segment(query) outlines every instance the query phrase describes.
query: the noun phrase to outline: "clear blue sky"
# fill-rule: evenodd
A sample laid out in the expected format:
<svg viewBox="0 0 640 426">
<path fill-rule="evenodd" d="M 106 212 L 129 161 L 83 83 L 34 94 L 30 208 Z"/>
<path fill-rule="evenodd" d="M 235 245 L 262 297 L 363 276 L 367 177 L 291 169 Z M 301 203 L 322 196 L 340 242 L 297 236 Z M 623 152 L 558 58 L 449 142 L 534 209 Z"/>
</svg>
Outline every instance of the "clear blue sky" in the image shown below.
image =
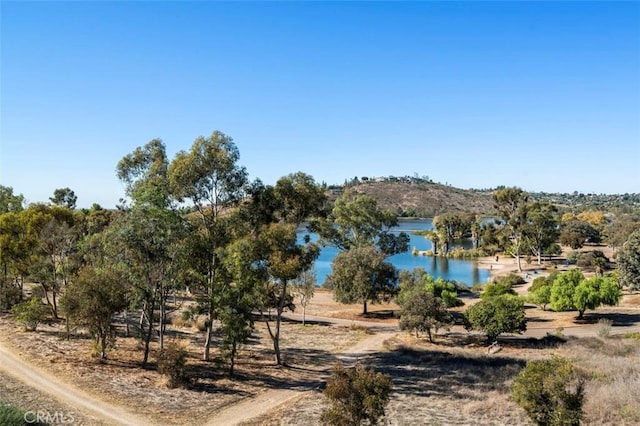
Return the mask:
<svg viewBox="0 0 640 426">
<path fill-rule="evenodd" d="M 233 137 L 251 177 L 273 184 L 279 177 L 302 169 L 320 182 L 339 183 L 355 176 L 420 175 L 461 188 L 488 188 L 500 185 L 517 186 L 529 191 L 603 193 L 640 192 L 640 2 L 243 2 L 2 2 L 1 7 L 1 182 L 32 202 L 47 201 L 56 188 L 69 187 L 77 193 L 79 206 L 86 207 L 95 202 L 112 208 L 125 193 L 114 172 L 121 157 L 154 138 L 162 138 L 172 159 L 177 150 L 189 149 L 195 138 L 219 130 Z"/>
</svg>

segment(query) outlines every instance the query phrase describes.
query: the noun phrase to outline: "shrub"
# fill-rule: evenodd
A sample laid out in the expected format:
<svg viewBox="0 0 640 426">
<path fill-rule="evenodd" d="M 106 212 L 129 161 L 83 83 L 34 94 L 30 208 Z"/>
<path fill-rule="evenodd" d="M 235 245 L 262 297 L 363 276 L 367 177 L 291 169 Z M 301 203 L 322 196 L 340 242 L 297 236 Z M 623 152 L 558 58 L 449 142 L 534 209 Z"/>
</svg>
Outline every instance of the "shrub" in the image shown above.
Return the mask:
<svg viewBox="0 0 640 426">
<path fill-rule="evenodd" d="M 579 251 L 576 250 L 569 252 L 567 255 L 566 261 L 570 264 L 576 264 L 579 258 L 581 253 Z"/>
<path fill-rule="evenodd" d="M 0 283 L 0 311 L 5 311 L 9 310 L 14 306 L 22 301 L 22 291 L 19 287 L 12 285 L 8 285 L 2 286 Z"/>
<path fill-rule="evenodd" d="M 495 283 L 491 283 L 486 285 L 484 291 L 481 295 L 481 299 L 486 299 L 507 294 L 516 295 L 516 292 L 512 289 L 510 285 L 502 282 L 497 282 Z"/>
<path fill-rule="evenodd" d="M 187 352 L 176 344 L 172 343 L 168 343 L 160 353 L 158 359 L 158 372 L 167 378 L 167 386 L 170 388 L 175 388 L 180 386 L 184 386 L 188 384 L 188 380 L 186 364 L 186 360 Z"/>
<path fill-rule="evenodd" d="M 467 309 L 465 316 L 471 329 L 483 331 L 490 342 L 494 341 L 501 333 L 520 333 L 526 330 L 526 320 L 523 300 L 516 296 L 508 295 L 503 295 L 482 300 Z"/>
<path fill-rule="evenodd" d="M 598 321 L 596 328 L 596 332 L 599 337 L 604 338 L 609 337 L 611 331 L 612 325 L 613 322 L 611 320 L 603 318 Z"/>
<path fill-rule="evenodd" d="M 513 272 L 509 274 L 509 275 L 498 278 L 495 282 L 501 284 L 511 287 L 515 285 L 518 285 L 526 283 L 525 279 L 519 275 Z"/>
<path fill-rule="evenodd" d="M 339 361 L 334 367 L 331 375 L 328 380 L 324 395 L 329 401 L 329 405 L 322 414 L 323 423 L 333 425 L 360 425 L 367 421 L 373 426 L 385 415 L 385 407 L 388 403 L 392 385 L 389 375 L 377 373 L 372 369 L 367 369 L 359 364 L 355 367 L 346 369 Z"/>
<path fill-rule="evenodd" d="M 24 325 L 25 328 L 30 331 L 35 331 L 38 325 L 46 321 L 48 316 L 51 311 L 48 305 L 42 303 L 42 301 L 37 298 L 32 298 L 13 307 L 12 312 L 16 320 Z"/>
<path fill-rule="evenodd" d="M 584 378 L 576 372 L 570 360 L 556 357 L 547 360 L 529 361 L 526 366 L 517 376 L 511 388 L 511 398 L 522 407 L 537 425 L 579 425 L 581 420 L 584 416 L 582 407 L 584 402 Z"/>
</svg>

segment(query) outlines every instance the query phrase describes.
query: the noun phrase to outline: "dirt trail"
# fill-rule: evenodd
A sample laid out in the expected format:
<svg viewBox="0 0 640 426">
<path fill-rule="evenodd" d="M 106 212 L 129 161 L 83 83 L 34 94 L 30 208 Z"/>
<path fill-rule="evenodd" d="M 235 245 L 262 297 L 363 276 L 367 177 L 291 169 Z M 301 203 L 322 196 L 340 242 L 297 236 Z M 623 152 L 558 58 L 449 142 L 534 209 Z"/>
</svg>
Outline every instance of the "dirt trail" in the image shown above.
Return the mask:
<svg viewBox="0 0 640 426">
<path fill-rule="evenodd" d="M 28 386 L 53 397 L 61 402 L 77 409 L 81 412 L 89 414 L 103 420 L 108 424 L 137 426 L 150 424 L 148 419 L 144 419 L 126 411 L 120 407 L 116 407 L 87 395 L 86 393 L 70 385 L 63 382 L 58 378 L 50 375 L 23 360 L 0 340 L 0 369 Z"/>
<path fill-rule="evenodd" d="M 263 415 L 274 409 L 302 396 L 313 390 L 285 389 L 275 389 L 266 391 L 259 395 L 242 401 L 216 413 L 207 424 L 208 426 L 231 425 L 239 425 Z M 354 345 L 340 352 L 336 357 L 348 366 L 355 364 L 359 359 L 373 353 L 383 350 L 383 342 L 398 332 L 397 326 L 387 326 L 374 334 L 368 336 Z M 318 371 L 318 388 L 329 374 L 332 366 L 330 365 Z M 319 317 L 312 317 L 311 320 L 320 320 L 340 324 L 354 323 L 353 321 Z M 366 324 L 373 329 L 378 324 L 359 321 L 360 324 Z"/>
</svg>

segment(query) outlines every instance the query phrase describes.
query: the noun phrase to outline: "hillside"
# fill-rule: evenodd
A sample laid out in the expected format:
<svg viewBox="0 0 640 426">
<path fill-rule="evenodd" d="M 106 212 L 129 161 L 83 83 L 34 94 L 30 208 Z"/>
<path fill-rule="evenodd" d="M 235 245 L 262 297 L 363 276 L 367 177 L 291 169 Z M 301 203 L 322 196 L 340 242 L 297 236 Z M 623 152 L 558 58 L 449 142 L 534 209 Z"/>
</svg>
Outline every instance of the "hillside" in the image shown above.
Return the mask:
<svg viewBox="0 0 640 426">
<path fill-rule="evenodd" d="M 493 211 L 493 206 L 490 192 L 484 191 L 464 190 L 436 183 L 424 182 L 415 183 L 409 182 L 392 182 L 371 182 L 363 183 L 349 187 L 350 190 L 358 194 L 368 195 L 376 199 L 380 207 L 396 212 L 402 216 L 430 217 L 447 212 L 471 212 L 483 215 L 491 215 Z"/>
</svg>

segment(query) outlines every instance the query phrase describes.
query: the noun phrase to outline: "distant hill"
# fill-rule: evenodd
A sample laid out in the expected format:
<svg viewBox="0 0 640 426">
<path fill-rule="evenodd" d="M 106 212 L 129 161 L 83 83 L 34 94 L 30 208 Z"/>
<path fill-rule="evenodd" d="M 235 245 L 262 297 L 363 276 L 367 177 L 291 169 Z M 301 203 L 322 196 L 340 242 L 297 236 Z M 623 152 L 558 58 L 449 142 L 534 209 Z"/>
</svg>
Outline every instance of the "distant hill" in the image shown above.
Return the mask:
<svg viewBox="0 0 640 426">
<path fill-rule="evenodd" d="M 496 214 L 493 207 L 492 194 L 496 189 L 461 189 L 423 179 L 408 177 L 396 178 L 392 177 L 384 180 L 372 180 L 349 184 L 345 186 L 334 186 L 329 188 L 333 199 L 339 196 L 346 188 L 358 194 L 368 195 L 376 199 L 380 207 L 386 210 L 391 210 L 400 216 L 411 217 L 423 217 L 430 218 L 443 213 L 473 213 L 483 216 L 492 216 Z M 633 211 L 640 215 L 640 194 L 608 194 L 556 193 L 530 192 L 530 200 L 550 202 L 559 208 L 560 212 L 592 210 L 613 211 L 618 210 L 629 213 Z"/>
<path fill-rule="evenodd" d="M 348 186 L 349 190 L 359 194 L 367 195 L 376 199 L 380 208 L 390 210 L 401 216 L 430 217 L 449 212 L 453 213 L 464 212 L 482 215 L 491 215 L 494 211 L 490 191 L 470 190 L 464 190 L 436 183 L 422 182 L 384 181 L 380 182 L 368 182 Z M 338 195 L 340 191 L 333 190 L 333 194 Z"/>
</svg>

